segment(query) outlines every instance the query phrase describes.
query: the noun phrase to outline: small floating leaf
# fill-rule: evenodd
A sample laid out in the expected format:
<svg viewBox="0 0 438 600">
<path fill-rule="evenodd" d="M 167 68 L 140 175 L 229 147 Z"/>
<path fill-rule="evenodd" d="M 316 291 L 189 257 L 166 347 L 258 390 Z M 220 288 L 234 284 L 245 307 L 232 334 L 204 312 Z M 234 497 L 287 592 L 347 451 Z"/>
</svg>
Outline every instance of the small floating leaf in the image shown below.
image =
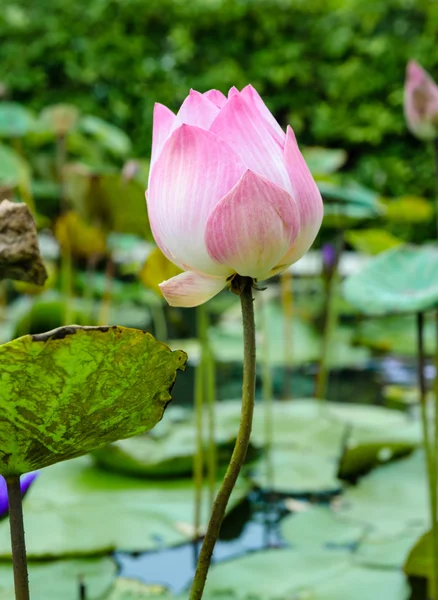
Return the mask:
<svg viewBox="0 0 438 600">
<path fill-rule="evenodd" d="M 184 369 L 187 356 L 181 351 L 171 352 L 168 347 L 139 330 L 120 327 L 90 327 L 68 326 L 43 334 L 22 337 L 0 347 L 0 369 L 1 375 L 0 398 L 0 473 L 5 476 L 24 473 L 84 454 L 107 443 L 138 434 L 150 429 L 161 419 L 164 409 L 171 398 L 170 393 L 178 369 Z"/>
<path fill-rule="evenodd" d="M 347 159 L 347 153 L 342 149 L 335 149 L 320 147 L 308 147 L 303 149 L 303 155 L 310 170 L 313 176 L 317 176 L 326 175 L 334 172 L 344 165 Z"/>
<path fill-rule="evenodd" d="M 377 254 L 394 247 L 401 245 L 403 241 L 385 230 L 373 228 L 354 231 L 348 231 L 345 236 L 347 242 L 357 251 L 373 255 Z"/>
<path fill-rule="evenodd" d="M 32 112 L 20 104 L 15 102 L 0 102 L 0 137 L 22 137 L 32 130 L 35 125 L 36 120 Z"/>
</svg>

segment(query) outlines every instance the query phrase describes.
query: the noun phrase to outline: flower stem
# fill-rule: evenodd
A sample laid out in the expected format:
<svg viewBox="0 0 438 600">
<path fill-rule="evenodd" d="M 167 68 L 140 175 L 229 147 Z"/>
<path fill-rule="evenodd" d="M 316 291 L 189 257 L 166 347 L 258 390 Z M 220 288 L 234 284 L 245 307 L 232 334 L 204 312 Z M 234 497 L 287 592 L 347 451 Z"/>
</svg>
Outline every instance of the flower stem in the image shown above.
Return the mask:
<svg viewBox="0 0 438 600">
<path fill-rule="evenodd" d="M 438 584 L 438 550 L 437 495 L 436 460 L 436 454 L 430 438 L 427 404 L 427 394 L 425 374 L 424 333 L 424 316 L 421 312 L 417 314 L 417 339 L 418 371 L 419 397 L 423 435 L 423 442 L 425 454 L 428 479 L 432 537 L 432 568 L 431 595 L 432 600 L 437 600 Z"/>
<path fill-rule="evenodd" d="M 29 589 L 27 563 L 25 541 L 22 506 L 22 498 L 20 486 L 20 478 L 17 474 L 6 478 L 8 494 L 9 512 L 12 552 L 15 593 L 16 600 L 29 600 Z"/>
<path fill-rule="evenodd" d="M 190 594 L 190 600 L 201 600 L 215 544 L 217 540 L 228 502 L 246 456 L 250 438 L 254 406 L 256 356 L 254 310 L 252 292 L 252 278 L 236 276 L 232 286 L 240 296 L 242 309 L 244 340 L 244 353 L 243 374 L 241 419 L 236 441 L 232 456 L 222 483 L 214 503 L 211 516 L 199 556 L 197 567 Z"/>
<path fill-rule="evenodd" d="M 197 309 L 197 333 L 201 343 L 201 352 L 200 359 L 195 372 L 195 422 L 196 444 L 196 451 L 194 457 L 193 473 L 195 486 L 194 533 L 195 542 L 197 540 L 201 526 L 204 465 L 203 417 L 204 403 L 204 394 L 205 388 L 204 384 L 205 366 L 205 361 L 203 340 L 204 314 L 204 307 L 200 305 Z"/>
</svg>

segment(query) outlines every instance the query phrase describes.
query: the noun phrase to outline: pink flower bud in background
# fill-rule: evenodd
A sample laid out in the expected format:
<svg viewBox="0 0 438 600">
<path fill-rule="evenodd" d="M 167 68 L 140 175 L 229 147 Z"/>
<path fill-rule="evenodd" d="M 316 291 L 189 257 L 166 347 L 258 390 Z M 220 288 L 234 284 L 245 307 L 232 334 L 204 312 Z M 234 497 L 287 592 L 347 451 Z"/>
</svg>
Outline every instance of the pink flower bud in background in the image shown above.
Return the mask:
<svg viewBox="0 0 438 600">
<path fill-rule="evenodd" d="M 406 120 L 409 128 L 414 135 L 422 140 L 432 140 L 438 136 L 438 87 L 428 73 L 422 69 L 420 65 L 413 60 L 410 60 L 407 66 L 404 95 L 404 107 Z"/>
<path fill-rule="evenodd" d="M 302 156 L 291 128 L 284 132 L 253 87 L 249 85 L 240 92 L 232 87 L 227 97 L 217 90 L 211 90 L 203 94 L 192 90 L 176 115 L 163 105 L 155 104 L 151 165 L 147 201 L 151 229 L 158 245 L 166 256 L 185 272 L 161 283 L 161 291 L 170 305 L 188 307 L 202 304 L 222 290 L 235 273 L 258 280 L 266 279 L 282 271 L 303 256 L 314 241 L 322 222 L 323 208 L 320 193 Z"/>
</svg>

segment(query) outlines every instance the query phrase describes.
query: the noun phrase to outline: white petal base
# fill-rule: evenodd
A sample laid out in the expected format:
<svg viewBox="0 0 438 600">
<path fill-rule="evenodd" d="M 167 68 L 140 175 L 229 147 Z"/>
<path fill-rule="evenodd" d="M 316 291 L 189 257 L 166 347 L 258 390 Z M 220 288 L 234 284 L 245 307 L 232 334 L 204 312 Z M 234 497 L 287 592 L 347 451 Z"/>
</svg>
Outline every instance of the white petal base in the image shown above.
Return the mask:
<svg viewBox="0 0 438 600">
<path fill-rule="evenodd" d="M 166 300 L 170 306 L 187 308 L 197 306 L 204 303 L 217 294 L 226 286 L 226 277 L 213 277 L 196 273 L 191 271 L 187 271 L 163 282 L 159 286 Z"/>
</svg>

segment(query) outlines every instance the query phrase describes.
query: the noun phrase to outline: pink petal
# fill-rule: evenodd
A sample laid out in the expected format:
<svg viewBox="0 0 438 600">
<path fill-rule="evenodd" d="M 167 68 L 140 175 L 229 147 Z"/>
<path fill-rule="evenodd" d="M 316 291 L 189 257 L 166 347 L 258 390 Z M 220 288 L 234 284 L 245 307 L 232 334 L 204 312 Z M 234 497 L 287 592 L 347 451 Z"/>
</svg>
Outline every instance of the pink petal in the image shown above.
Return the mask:
<svg viewBox="0 0 438 600">
<path fill-rule="evenodd" d="M 315 182 L 299 149 L 296 140 L 293 130 L 288 126 L 284 151 L 287 169 L 289 174 L 292 186 L 292 195 L 299 208 L 301 226 L 299 234 L 293 246 L 282 259 L 282 264 L 291 264 L 295 262 L 305 254 L 313 243 L 322 223 L 323 213 L 323 207 L 321 195 Z"/>
<path fill-rule="evenodd" d="M 209 129 L 211 124 L 219 112 L 219 108 L 206 96 L 194 90 L 190 90 L 190 92 L 179 109 L 172 127 L 172 132 L 183 124 L 193 125 L 205 129 Z"/>
<path fill-rule="evenodd" d="M 207 219 L 215 205 L 239 180 L 246 169 L 239 158 L 227 144 L 211 132 L 192 126 L 184 125 L 175 131 L 166 143 L 160 156 L 150 173 L 147 200 L 150 224 L 156 241 L 166 256 L 173 262 L 185 270 L 194 270 L 214 276 L 229 274 L 229 269 L 215 262 L 209 255 L 205 245 L 204 236 Z"/>
<path fill-rule="evenodd" d="M 269 131 L 270 127 L 257 111 L 253 112 L 240 93 L 230 97 L 212 124 L 210 130 L 222 138 L 237 152 L 248 169 L 263 176 L 285 190 L 291 193 L 291 186 L 284 159 L 283 149 L 275 140 Z"/>
<path fill-rule="evenodd" d="M 258 111 L 270 126 L 272 128 L 273 134 L 279 143 L 284 147 L 285 139 L 285 133 L 263 101 L 259 94 L 252 85 L 248 85 L 242 89 L 241 95 L 252 109 Z"/>
<path fill-rule="evenodd" d="M 234 86 L 232 86 L 229 91 L 228 94 L 228 99 L 236 95 L 240 95 L 240 93 L 238 89 Z"/>
<path fill-rule="evenodd" d="M 155 102 L 154 108 L 153 123 L 152 150 L 151 157 L 151 167 L 157 159 L 167 139 L 170 134 L 172 125 L 175 119 L 174 113 L 164 105 Z"/>
<path fill-rule="evenodd" d="M 428 73 L 415 61 L 411 60 L 407 66 L 404 94 L 404 108 L 406 120 L 409 128 L 414 135 L 423 140 L 431 140 L 438 136 L 438 87 Z"/>
<path fill-rule="evenodd" d="M 264 278 L 291 246 L 298 233 L 300 224 L 298 208 L 289 194 L 269 181 L 248 170 L 236 185 L 217 205 L 211 214 L 207 222 L 205 237 L 208 251 L 215 260 L 230 267 L 234 271 L 243 276 L 249 276 L 259 280 Z"/>
<path fill-rule="evenodd" d="M 218 107 L 218 108 L 222 108 L 224 104 L 225 104 L 227 99 L 225 95 L 221 92 L 217 90 L 213 89 L 208 91 L 203 94 L 206 97 Z"/>
<path fill-rule="evenodd" d="M 207 301 L 221 291 L 226 285 L 226 277 L 211 277 L 190 271 L 186 271 L 160 284 L 159 286 L 165 298 L 169 305 L 179 307 L 192 307 L 197 306 Z"/>
</svg>

